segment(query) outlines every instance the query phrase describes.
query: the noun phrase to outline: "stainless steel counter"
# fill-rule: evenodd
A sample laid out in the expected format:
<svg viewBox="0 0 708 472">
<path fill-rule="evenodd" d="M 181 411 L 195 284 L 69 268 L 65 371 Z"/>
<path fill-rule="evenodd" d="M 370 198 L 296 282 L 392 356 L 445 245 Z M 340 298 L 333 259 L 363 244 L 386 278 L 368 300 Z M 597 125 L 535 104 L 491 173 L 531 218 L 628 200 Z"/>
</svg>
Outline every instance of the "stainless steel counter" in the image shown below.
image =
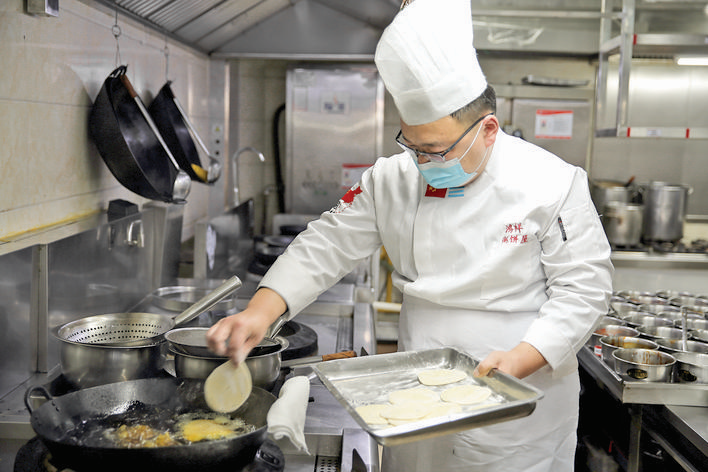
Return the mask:
<svg viewBox="0 0 708 472">
<path fill-rule="evenodd" d="M 664 402 L 695 402 L 698 394 L 703 399 L 708 399 L 708 385 L 693 385 L 685 386 L 680 384 L 641 382 L 625 382 L 618 376 L 588 347 L 584 346 L 578 354 L 579 364 L 595 381 L 604 390 L 617 400 L 627 405 L 631 419 L 631 425 L 628 432 L 629 439 L 627 472 L 640 472 L 641 468 L 641 446 L 642 434 L 648 434 L 666 450 L 688 471 L 699 470 L 687 460 L 676 445 L 674 439 L 667 438 L 667 429 L 664 425 L 670 425 L 679 435 L 679 441 L 688 440 L 703 457 L 704 465 L 708 459 L 708 406 L 693 406 L 669 405 Z M 595 421 L 603 421 L 600 417 Z M 708 400 L 702 403 L 708 405 Z M 649 423 L 648 418 L 654 420 Z"/>
</svg>

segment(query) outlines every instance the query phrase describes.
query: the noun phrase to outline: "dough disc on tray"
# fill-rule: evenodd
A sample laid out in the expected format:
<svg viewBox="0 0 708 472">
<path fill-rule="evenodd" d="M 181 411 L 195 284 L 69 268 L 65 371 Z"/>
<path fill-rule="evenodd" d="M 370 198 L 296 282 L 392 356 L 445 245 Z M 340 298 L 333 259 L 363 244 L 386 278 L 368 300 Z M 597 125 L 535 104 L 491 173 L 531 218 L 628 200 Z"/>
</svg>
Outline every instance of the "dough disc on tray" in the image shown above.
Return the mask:
<svg viewBox="0 0 708 472">
<path fill-rule="evenodd" d="M 388 401 L 394 405 L 398 404 L 411 403 L 427 403 L 436 402 L 440 399 L 439 394 L 432 390 L 425 388 L 418 387 L 414 388 L 392 391 L 389 395 Z"/>
<path fill-rule="evenodd" d="M 426 370 L 418 373 L 418 379 L 423 385 L 434 386 L 444 385 L 454 383 L 464 379 L 468 376 L 465 372 L 458 369 L 436 369 L 432 370 Z"/>
<path fill-rule="evenodd" d="M 487 399 L 492 394 L 491 390 L 487 387 L 472 385 L 462 385 L 449 388 L 445 390 L 441 393 L 441 399 L 448 402 L 466 405 L 480 403 Z"/>
<path fill-rule="evenodd" d="M 355 409 L 365 422 L 372 425 L 388 424 L 388 421 L 380 414 L 384 410 L 390 408 L 390 405 L 382 404 L 370 404 L 360 406 Z"/>
</svg>

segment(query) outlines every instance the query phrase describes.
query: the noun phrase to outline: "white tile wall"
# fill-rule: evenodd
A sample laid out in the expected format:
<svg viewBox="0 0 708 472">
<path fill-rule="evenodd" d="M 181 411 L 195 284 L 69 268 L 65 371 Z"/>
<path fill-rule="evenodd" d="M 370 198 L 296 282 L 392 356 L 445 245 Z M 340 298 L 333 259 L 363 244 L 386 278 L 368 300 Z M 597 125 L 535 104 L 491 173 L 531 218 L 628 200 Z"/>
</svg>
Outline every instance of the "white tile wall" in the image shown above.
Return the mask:
<svg viewBox="0 0 708 472">
<path fill-rule="evenodd" d="M 115 68 L 116 41 L 110 29 L 115 21 L 114 12 L 103 7 L 74 0 L 61 0 L 59 18 L 32 16 L 24 12 L 25 0 L 6 0 L 0 3 L 0 167 L 0 239 L 105 209 L 111 199 L 122 198 L 141 205 L 147 201 L 125 189 L 110 173 L 88 135 L 87 120 L 91 105 L 107 75 Z M 211 93 L 224 93 L 209 90 L 209 57 L 164 38 L 145 27 L 119 15 L 118 23 L 122 31 L 119 41 L 122 63 L 128 63 L 128 76 L 147 106 L 168 78 L 173 81 L 171 87 L 204 139 L 210 130 L 209 103 Z M 194 182 L 185 211 L 184 238 L 190 236 L 196 220 L 206 215 L 209 193 L 213 188 Z M 169 77 L 165 75 L 166 64 L 165 45 L 168 51 Z"/>
</svg>

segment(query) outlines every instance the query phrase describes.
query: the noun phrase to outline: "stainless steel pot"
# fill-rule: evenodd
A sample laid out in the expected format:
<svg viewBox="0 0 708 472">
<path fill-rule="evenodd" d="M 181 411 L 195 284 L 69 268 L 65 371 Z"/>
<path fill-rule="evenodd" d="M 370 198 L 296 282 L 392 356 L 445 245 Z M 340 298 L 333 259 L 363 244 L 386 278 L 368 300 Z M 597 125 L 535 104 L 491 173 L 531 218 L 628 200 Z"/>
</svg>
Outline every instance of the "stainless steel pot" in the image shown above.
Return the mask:
<svg viewBox="0 0 708 472">
<path fill-rule="evenodd" d="M 672 354 L 676 359 L 676 379 L 681 383 L 695 383 L 704 384 L 708 383 L 708 354 L 704 354 L 693 352 L 679 352 Z"/>
<path fill-rule="evenodd" d="M 618 246 L 629 247 L 636 246 L 640 244 L 642 234 L 644 209 L 643 205 L 633 203 L 617 202 L 607 202 L 605 204 L 601 219 L 604 228 L 609 242 L 613 245 Z"/>
<path fill-rule="evenodd" d="M 258 351 L 256 346 L 245 362 L 251 374 L 252 380 L 255 386 L 267 389 L 272 388 L 279 375 L 282 363 L 281 353 L 290 345 L 286 338 L 279 336 L 275 338 L 264 338 L 261 344 L 270 346 L 274 344 L 278 348 Z M 174 355 L 175 363 L 175 374 L 180 378 L 206 379 L 215 368 L 228 361 L 227 357 L 213 355 L 193 355 L 171 348 L 170 352 Z"/>
<path fill-rule="evenodd" d="M 652 182 L 646 185 L 640 186 L 644 207 L 643 230 L 643 240 L 648 241 L 679 241 L 683 236 L 683 227 L 687 209 L 688 195 L 693 191 L 689 186 L 678 184 L 671 184 L 664 182 Z"/>
<path fill-rule="evenodd" d="M 593 180 L 590 184 L 591 197 L 599 214 L 603 214 L 606 203 L 613 202 L 617 202 L 628 203 L 632 201 L 637 194 L 637 190 L 634 186 L 629 186 L 626 182 L 622 182 L 609 180 Z"/>
<path fill-rule="evenodd" d="M 659 382 L 670 382 L 672 377 L 673 367 L 677 360 L 671 355 L 656 350 L 640 349 L 617 349 L 611 354 L 615 360 L 615 371 L 619 374 L 635 380 Z"/>
<path fill-rule="evenodd" d="M 683 341 L 679 339 L 657 339 L 656 342 L 659 346 L 659 349 L 672 354 L 676 352 L 696 352 L 706 354 L 708 354 L 708 343 L 692 340 L 688 340 L 684 349 Z"/>
<path fill-rule="evenodd" d="M 83 388 L 127 380 L 152 377 L 159 373 L 163 366 L 166 351 L 164 334 L 173 328 L 187 323 L 212 307 L 223 298 L 241 286 L 240 278 L 234 276 L 183 312 L 176 316 L 147 313 L 115 313 L 90 316 L 64 324 L 53 329 L 52 333 L 60 343 L 60 353 L 62 373 L 71 384 Z"/>
<path fill-rule="evenodd" d="M 650 340 L 635 337 L 621 336 L 604 336 L 599 340 L 602 347 L 602 359 L 611 366 L 614 367 L 614 359 L 611 354 L 618 349 L 647 349 L 654 350 L 658 348 L 658 344 Z"/>
</svg>

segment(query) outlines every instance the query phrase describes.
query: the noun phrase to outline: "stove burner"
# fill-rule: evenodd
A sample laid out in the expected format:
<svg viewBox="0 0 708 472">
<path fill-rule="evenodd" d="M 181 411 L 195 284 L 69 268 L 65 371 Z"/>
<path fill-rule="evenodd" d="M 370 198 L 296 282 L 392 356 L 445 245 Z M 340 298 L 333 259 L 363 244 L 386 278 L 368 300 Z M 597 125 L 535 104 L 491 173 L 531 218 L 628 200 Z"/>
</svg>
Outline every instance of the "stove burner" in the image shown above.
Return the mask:
<svg viewBox="0 0 708 472">
<path fill-rule="evenodd" d="M 15 462 L 13 472 L 81 472 L 52 463 L 51 455 L 42 441 L 39 437 L 35 437 L 20 448 L 15 458 Z M 243 468 L 240 472 L 281 472 L 284 470 L 285 459 L 283 454 L 279 447 L 272 441 L 266 440 L 258 450 L 252 463 Z M 239 472 L 233 469 L 229 469 L 229 472 Z"/>
</svg>

